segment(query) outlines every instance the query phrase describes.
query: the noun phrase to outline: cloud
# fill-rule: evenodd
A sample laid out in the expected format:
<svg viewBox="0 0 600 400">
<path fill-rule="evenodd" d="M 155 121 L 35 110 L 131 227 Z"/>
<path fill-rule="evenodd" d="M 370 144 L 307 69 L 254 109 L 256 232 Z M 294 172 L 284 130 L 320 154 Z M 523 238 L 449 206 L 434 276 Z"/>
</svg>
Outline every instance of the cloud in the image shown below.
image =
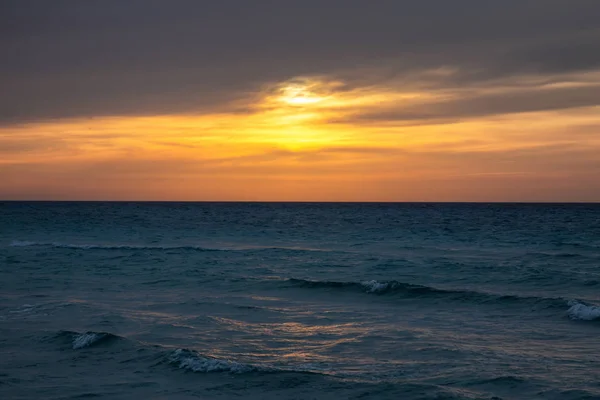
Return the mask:
<svg viewBox="0 0 600 400">
<path fill-rule="evenodd" d="M 347 0 L 283 2 L 267 0 L 255 3 L 226 0 L 215 2 L 142 0 L 87 2 L 72 0 L 7 0 L 2 2 L 0 42 L 4 55 L 0 71 L 0 84 L 4 89 L 0 99 L 0 123 L 83 116 L 206 113 L 231 107 L 233 101 L 259 90 L 263 85 L 301 75 L 359 75 L 369 69 L 387 70 L 387 77 L 372 76 L 373 81 L 410 76 L 418 71 L 443 67 L 456 68 L 464 73 L 446 79 L 461 79 L 465 83 L 529 74 L 553 74 L 600 68 L 600 42 L 597 25 L 600 3 L 587 0 L 573 0 L 568 4 L 560 0 L 507 0 L 500 2 L 428 0 L 419 2 L 384 0 L 370 2 Z"/>
<path fill-rule="evenodd" d="M 395 122 L 400 123 L 414 121 L 424 121 L 424 123 L 434 123 L 439 120 L 453 120 L 519 113 L 538 112 L 600 106 L 600 85 L 596 84 L 587 86 L 563 87 L 559 86 L 547 88 L 542 86 L 523 89 L 505 89 L 501 86 L 494 92 L 487 94 L 485 90 L 469 92 L 456 89 L 455 93 L 448 90 L 441 100 L 417 101 L 406 104 L 377 106 L 367 109 L 362 108 L 356 110 L 344 119 L 336 119 L 336 122 L 357 123 L 370 121 L 383 122 Z"/>
</svg>

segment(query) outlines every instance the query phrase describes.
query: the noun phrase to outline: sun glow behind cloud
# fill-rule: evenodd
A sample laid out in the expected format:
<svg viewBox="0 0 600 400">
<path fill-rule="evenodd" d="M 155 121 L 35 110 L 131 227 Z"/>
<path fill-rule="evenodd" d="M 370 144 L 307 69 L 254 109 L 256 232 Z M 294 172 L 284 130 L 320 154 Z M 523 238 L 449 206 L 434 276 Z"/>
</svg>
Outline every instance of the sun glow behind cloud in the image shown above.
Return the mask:
<svg viewBox="0 0 600 400">
<path fill-rule="evenodd" d="M 280 94 L 277 98 L 280 102 L 294 106 L 303 106 L 314 105 L 322 102 L 329 97 L 329 93 L 321 93 L 323 84 L 317 81 L 303 80 L 288 82 L 279 85 L 277 92 Z"/>
<path fill-rule="evenodd" d="M 341 80 L 324 77 L 299 77 L 262 88 L 248 100 L 214 111 L 173 115 L 102 117 L 31 123 L 0 128 L 1 169 L 4 177 L 1 189 L 4 198 L 20 198 L 239 200 L 373 200 L 392 201 L 521 200 L 564 199 L 568 191 L 584 199 L 595 194 L 587 191 L 599 171 L 600 138 L 595 129 L 600 125 L 600 111 L 596 105 L 554 109 L 545 103 L 537 109 L 514 112 L 510 104 L 498 103 L 499 95 L 525 102 L 523 83 L 499 82 L 483 87 L 432 87 L 420 78 L 411 83 L 390 81 L 385 85 L 350 85 Z M 549 85 L 545 82 L 530 82 L 534 90 L 559 96 L 574 87 L 572 76 Z M 576 84 L 595 89 L 592 77 L 580 75 Z M 425 71 L 423 75 L 438 79 L 455 73 L 449 69 L 442 74 Z"/>
</svg>

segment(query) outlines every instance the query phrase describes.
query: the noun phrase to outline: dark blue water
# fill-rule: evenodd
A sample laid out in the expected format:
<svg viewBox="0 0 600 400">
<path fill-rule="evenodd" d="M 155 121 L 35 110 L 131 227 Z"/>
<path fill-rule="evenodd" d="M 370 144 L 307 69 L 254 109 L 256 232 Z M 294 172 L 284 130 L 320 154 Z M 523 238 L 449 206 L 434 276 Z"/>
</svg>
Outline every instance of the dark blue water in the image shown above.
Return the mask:
<svg viewBox="0 0 600 400">
<path fill-rule="evenodd" d="M 89 397 L 112 399 L 217 399 L 238 398 L 261 399 L 600 399 L 600 223 L 600 205 L 422 204 L 103 203 L 44 203 L 0 202 L 0 399 L 71 399 Z"/>
</svg>

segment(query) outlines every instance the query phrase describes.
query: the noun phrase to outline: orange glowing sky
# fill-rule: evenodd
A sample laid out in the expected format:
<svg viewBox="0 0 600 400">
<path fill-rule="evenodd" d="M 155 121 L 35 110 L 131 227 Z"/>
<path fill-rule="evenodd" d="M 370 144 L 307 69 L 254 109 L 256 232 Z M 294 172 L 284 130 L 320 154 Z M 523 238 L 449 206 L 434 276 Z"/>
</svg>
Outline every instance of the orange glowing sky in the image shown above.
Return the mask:
<svg viewBox="0 0 600 400">
<path fill-rule="evenodd" d="M 243 85 L 200 90 L 192 96 L 175 93 L 181 82 L 129 101 L 141 106 L 114 111 L 104 105 L 77 113 L 77 97 L 63 110 L 43 115 L 53 104 L 65 102 L 60 87 L 71 92 L 78 85 L 64 82 L 92 77 L 53 71 L 48 84 L 29 70 L 17 78 L 46 92 L 40 114 L 0 119 L 0 199 L 70 200 L 313 201 L 600 201 L 600 66 L 545 71 L 524 69 L 479 79 L 464 80 L 477 73 L 477 66 L 438 61 L 403 70 L 400 56 L 384 61 L 326 66 L 317 71 L 295 67 L 286 73 L 247 78 Z M 125 95 L 114 92 L 106 103 L 119 102 Z M 172 67 L 159 76 L 178 75 L 178 69 Z M 83 90 L 78 96 L 89 98 L 100 95 Z M 152 79 L 142 76 L 142 84 L 153 85 Z M 146 106 L 151 99 L 165 107 Z M 16 78 L 6 84 L 16 91 Z M 5 95 L 2 104 L 10 105 L 10 96 Z M 112 73 L 102 75 L 102 79 L 111 79 Z"/>
</svg>

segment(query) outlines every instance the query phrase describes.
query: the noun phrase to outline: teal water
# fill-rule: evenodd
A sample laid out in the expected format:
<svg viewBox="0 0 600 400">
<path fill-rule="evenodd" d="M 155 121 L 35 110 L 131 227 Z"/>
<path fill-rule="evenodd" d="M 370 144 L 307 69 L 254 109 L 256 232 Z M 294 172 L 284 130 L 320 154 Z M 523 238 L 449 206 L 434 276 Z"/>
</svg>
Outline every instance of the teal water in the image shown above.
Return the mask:
<svg viewBox="0 0 600 400">
<path fill-rule="evenodd" d="M 600 399 L 600 205 L 570 204 L 453 204 L 132 203 L 0 202 L 0 399 L 142 398 L 163 399 L 195 398 L 318 399 L 341 398 L 412 399 Z"/>
</svg>

